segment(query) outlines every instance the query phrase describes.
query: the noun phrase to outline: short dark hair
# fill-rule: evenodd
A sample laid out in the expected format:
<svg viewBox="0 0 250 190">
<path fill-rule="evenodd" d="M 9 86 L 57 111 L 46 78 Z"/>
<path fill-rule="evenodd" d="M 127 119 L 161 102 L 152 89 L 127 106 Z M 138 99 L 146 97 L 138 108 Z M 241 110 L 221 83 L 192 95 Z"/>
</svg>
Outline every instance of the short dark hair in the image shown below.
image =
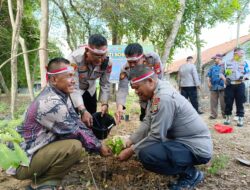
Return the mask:
<svg viewBox="0 0 250 190">
<path fill-rule="evenodd" d="M 186 59 L 188 62 L 189 59 L 193 59 L 193 57 L 192 56 L 188 56 Z"/>
<path fill-rule="evenodd" d="M 131 69 L 129 74 L 128 79 L 131 80 L 134 78 L 140 77 L 141 76 L 145 74 L 151 72 L 149 71 L 153 71 L 152 68 L 149 67 L 143 64 L 139 64 L 141 65 L 137 65 Z"/>
<path fill-rule="evenodd" d="M 49 72 L 58 68 L 61 63 L 67 64 L 71 64 L 70 63 L 67 59 L 61 57 L 57 57 L 52 59 L 51 59 L 48 64 L 47 67 L 47 71 Z"/>
<path fill-rule="evenodd" d="M 105 46 L 107 46 L 107 42 L 106 38 L 99 34 L 94 34 L 90 36 L 88 40 L 88 44 L 91 45 L 98 47 Z"/>
<path fill-rule="evenodd" d="M 125 55 L 130 56 L 135 55 L 135 54 L 139 55 L 143 53 L 143 47 L 138 43 L 130 43 L 132 44 L 128 44 L 124 51 Z"/>
</svg>

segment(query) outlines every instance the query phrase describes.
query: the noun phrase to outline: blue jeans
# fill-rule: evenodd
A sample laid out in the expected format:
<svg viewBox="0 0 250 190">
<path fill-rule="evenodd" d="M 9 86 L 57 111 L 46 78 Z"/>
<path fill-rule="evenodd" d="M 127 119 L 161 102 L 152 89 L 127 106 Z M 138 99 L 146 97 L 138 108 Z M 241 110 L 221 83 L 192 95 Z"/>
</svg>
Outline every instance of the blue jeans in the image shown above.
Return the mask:
<svg viewBox="0 0 250 190">
<path fill-rule="evenodd" d="M 173 141 L 166 141 L 168 142 L 158 143 L 154 144 L 143 149 L 139 151 L 139 158 L 141 162 L 146 169 L 156 173 L 166 175 L 185 174 L 191 176 L 196 172 L 196 168 L 193 166 L 207 163 L 210 159 L 211 158 L 204 158 L 197 156 L 194 155 L 188 147 L 181 143 Z"/>
</svg>

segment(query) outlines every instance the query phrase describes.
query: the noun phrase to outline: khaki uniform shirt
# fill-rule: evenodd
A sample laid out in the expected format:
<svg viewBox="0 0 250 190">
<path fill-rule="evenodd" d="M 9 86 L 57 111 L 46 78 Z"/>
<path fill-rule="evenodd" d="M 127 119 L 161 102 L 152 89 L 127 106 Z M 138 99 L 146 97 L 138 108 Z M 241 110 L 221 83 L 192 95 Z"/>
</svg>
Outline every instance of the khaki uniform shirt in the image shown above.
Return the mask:
<svg viewBox="0 0 250 190">
<path fill-rule="evenodd" d="M 111 72 L 112 70 L 112 63 L 108 58 L 105 60 L 107 65 L 105 67 L 107 68 L 104 68 L 105 63 L 104 63 L 100 66 L 94 66 L 91 64 L 87 64 L 85 61 L 85 48 L 84 46 L 80 46 L 79 48 L 74 51 L 69 55 L 68 60 L 72 63 L 77 64 L 77 70 L 75 78 L 76 84 L 75 86 L 76 90 L 71 95 L 72 100 L 75 107 L 77 107 L 83 104 L 83 101 L 82 96 L 86 90 L 87 91 L 89 92 L 92 97 L 96 91 L 96 79 L 100 78 L 100 84 L 101 102 L 106 103 L 108 102 L 108 100 L 110 92 L 110 80 L 109 82 Z"/>
<path fill-rule="evenodd" d="M 146 112 L 147 114 L 144 119 L 135 133 L 130 136 L 130 140 L 134 143 L 133 148 L 136 154 L 139 154 L 140 150 L 149 146 L 156 143 L 160 143 L 168 141 L 174 141 L 179 142 L 187 146 L 194 154 L 204 158 L 211 158 L 213 148 L 210 131 L 205 123 L 192 106 L 188 100 L 177 92 L 168 82 L 164 81 L 158 80 L 156 88 L 154 93 L 154 97 L 148 101 L 147 111 Z"/>
<path fill-rule="evenodd" d="M 130 68 L 128 63 L 126 63 L 122 68 L 120 73 L 120 77 L 119 81 L 118 90 L 117 94 L 116 99 L 117 104 L 125 105 L 127 96 L 129 91 L 129 81 L 128 77 L 130 72 Z M 163 76 L 163 68 L 159 55 L 153 52 L 152 52 L 150 53 L 145 54 L 145 60 L 146 58 L 145 64 L 153 68 L 154 71 L 157 75 L 160 80 Z M 146 106 L 147 105 L 141 102 L 140 101 L 141 106 L 145 108 Z"/>
</svg>

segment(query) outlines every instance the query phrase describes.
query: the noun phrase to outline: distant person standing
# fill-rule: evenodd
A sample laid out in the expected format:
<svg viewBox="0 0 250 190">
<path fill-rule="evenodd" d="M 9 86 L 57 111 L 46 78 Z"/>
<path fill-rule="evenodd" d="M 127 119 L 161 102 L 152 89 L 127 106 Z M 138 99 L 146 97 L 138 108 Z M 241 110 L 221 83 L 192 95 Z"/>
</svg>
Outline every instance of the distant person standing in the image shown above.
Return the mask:
<svg viewBox="0 0 250 190">
<path fill-rule="evenodd" d="M 211 111 L 209 119 L 216 119 L 218 115 L 218 98 L 220 102 L 221 112 L 224 119 L 225 116 L 225 111 L 224 92 L 224 81 L 220 75 L 221 67 L 224 67 L 224 65 L 222 61 L 223 55 L 219 54 L 217 54 L 211 58 L 213 59 L 215 64 L 210 67 L 207 75 L 208 79 L 208 86 L 210 90 L 210 109 Z"/>
<path fill-rule="evenodd" d="M 221 76 L 224 81 L 226 85 L 225 92 L 225 115 L 226 117 L 224 123 L 225 124 L 227 125 L 231 123 L 231 118 L 234 100 L 235 100 L 236 106 L 236 115 L 238 116 L 237 125 L 237 126 L 242 127 L 244 122 L 243 123 L 244 113 L 244 104 L 246 100 L 245 91 L 245 85 L 243 82 L 244 80 L 248 80 L 249 76 L 249 66 L 247 62 L 245 61 L 244 56 L 244 50 L 240 48 L 236 48 L 234 51 L 234 54 L 232 59 L 226 62 L 224 66 L 221 71 Z"/>
<path fill-rule="evenodd" d="M 181 95 L 183 95 L 186 99 L 190 99 L 190 101 L 192 105 L 199 114 L 200 114 L 204 113 L 200 111 L 199 108 L 198 101 L 197 88 L 200 89 L 200 81 L 198 75 L 197 70 L 194 64 L 193 63 L 193 58 L 192 56 L 188 56 L 186 60 L 186 64 L 185 64 L 181 66 L 178 73 L 178 77 L 179 87 L 181 91 Z"/>
</svg>

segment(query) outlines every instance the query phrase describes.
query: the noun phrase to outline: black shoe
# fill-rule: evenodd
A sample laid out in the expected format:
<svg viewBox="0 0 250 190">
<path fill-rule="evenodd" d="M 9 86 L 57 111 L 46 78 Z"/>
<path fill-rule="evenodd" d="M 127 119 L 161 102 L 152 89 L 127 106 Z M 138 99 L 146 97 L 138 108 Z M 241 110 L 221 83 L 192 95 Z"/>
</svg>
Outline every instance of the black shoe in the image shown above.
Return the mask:
<svg viewBox="0 0 250 190">
<path fill-rule="evenodd" d="M 209 115 L 209 119 L 213 120 L 217 118 L 216 117 L 210 116 Z"/>
<path fill-rule="evenodd" d="M 199 110 L 197 112 L 198 114 L 202 114 L 205 113 Z"/>
<path fill-rule="evenodd" d="M 177 183 L 173 184 L 168 188 L 171 190 L 180 190 L 184 189 L 189 190 L 193 190 L 196 186 L 198 184 L 204 180 L 204 176 L 203 172 L 199 171 L 195 171 L 197 172 L 191 177 L 190 176 L 180 177 L 178 181 L 177 182 Z"/>
</svg>

